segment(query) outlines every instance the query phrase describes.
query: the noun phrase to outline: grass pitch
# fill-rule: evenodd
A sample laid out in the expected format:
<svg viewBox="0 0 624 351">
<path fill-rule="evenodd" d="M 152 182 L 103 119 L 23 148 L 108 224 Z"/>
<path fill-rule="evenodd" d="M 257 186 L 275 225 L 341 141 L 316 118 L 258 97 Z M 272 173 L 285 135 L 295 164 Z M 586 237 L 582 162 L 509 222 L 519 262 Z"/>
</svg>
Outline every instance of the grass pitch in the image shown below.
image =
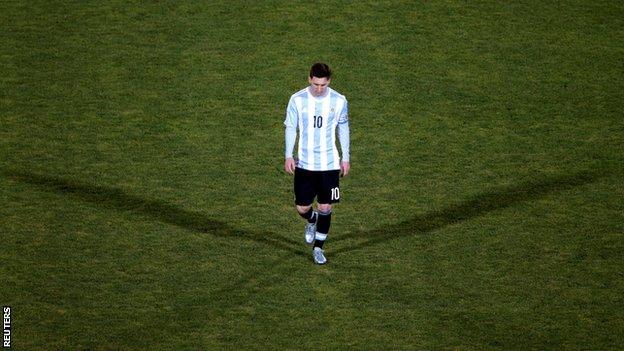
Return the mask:
<svg viewBox="0 0 624 351">
<path fill-rule="evenodd" d="M 12 345 L 15 350 L 371 349 L 537 350 L 552 349 L 624 349 L 624 260 L 623 151 L 624 69 L 624 6 L 618 1 L 514 2 L 255 2 L 136 2 L 8 1 L 0 4 L 0 235 L 0 303 L 12 307 Z M 331 85 L 350 99 L 353 173 L 341 181 L 342 202 L 337 206 L 327 246 L 328 265 L 316 267 L 302 238 L 303 224 L 292 208 L 292 179 L 283 172 L 283 117 L 289 95 L 306 85 L 307 70 L 314 61 L 327 61 L 336 73 Z"/>
</svg>

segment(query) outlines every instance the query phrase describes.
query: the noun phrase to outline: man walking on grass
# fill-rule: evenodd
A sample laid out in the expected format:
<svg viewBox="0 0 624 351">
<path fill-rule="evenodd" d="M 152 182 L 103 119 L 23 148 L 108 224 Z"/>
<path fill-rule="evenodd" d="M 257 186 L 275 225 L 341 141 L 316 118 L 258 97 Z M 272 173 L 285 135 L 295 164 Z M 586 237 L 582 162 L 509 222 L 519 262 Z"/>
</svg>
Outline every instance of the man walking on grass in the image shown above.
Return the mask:
<svg viewBox="0 0 624 351">
<path fill-rule="evenodd" d="M 345 97 L 329 87 L 332 72 L 327 64 L 315 63 L 310 70 L 308 82 L 309 86 L 292 95 L 288 104 L 285 121 L 285 171 L 290 174 L 294 174 L 294 182 L 295 202 L 297 211 L 307 222 L 304 232 L 305 243 L 313 246 L 312 254 L 315 264 L 323 264 L 327 262 L 323 248 L 328 235 L 331 222 L 332 204 L 339 202 L 340 196 L 339 177 L 348 175 L 350 169 L 349 154 L 349 138 L 348 105 Z M 293 151 L 298 132 L 298 151 L 297 161 L 293 157 Z M 342 160 L 339 156 L 336 146 L 336 130 L 341 149 Z M 312 207 L 316 197 L 316 210 Z"/>
</svg>

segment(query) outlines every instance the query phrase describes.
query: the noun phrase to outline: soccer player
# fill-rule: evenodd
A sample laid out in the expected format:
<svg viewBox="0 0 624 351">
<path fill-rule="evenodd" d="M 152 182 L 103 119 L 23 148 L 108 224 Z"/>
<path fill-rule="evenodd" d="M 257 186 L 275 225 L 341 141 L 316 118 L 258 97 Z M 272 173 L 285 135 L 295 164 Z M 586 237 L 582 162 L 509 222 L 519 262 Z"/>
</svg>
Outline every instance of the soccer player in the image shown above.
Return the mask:
<svg viewBox="0 0 624 351">
<path fill-rule="evenodd" d="M 327 64 L 316 63 L 311 66 L 309 77 L 309 86 L 292 95 L 288 104 L 285 121 L 285 171 L 290 174 L 294 174 L 294 186 L 296 210 L 307 222 L 304 231 L 304 238 L 306 243 L 313 246 L 312 256 L 315 264 L 325 264 L 327 260 L 324 254 L 323 245 L 327 238 L 331 222 L 332 204 L 339 202 L 340 196 L 339 177 L 348 175 L 350 170 L 349 153 L 349 138 L 348 105 L 345 97 L 329 87 L 332 72 Z M 293 151 L 298 131 L 298 156 L 296 161 L 293 157 Z M 342 159 L 339 156 L 336 146 L 336 133 L 340 142 Z M 316 210 L 312 209 L 315 198 L 317 203 Z"/>
</svg>

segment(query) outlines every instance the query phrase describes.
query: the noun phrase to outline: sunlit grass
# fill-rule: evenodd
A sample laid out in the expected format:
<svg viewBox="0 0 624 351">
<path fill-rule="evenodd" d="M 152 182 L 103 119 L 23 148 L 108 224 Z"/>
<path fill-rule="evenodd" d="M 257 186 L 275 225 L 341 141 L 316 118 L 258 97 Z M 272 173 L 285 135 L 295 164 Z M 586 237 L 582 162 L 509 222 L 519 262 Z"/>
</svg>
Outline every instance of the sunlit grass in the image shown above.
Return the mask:
<svg viewBox="0 0 624 351">
<path fill-rule="evenodd" d="M 304 3 L 232 1 L 206 4 L 172 2 L 158 3 L 6 2 L 0 5 L 0 200 L 0 277 L 0 303 L 13 306 L 13 345 L 15 350 L 86 349 L 335 349 L 469 349 L 620 349 L 624 346 L 622 314 L 623 189 L 621 185 L 624 143 L 622 57 L 624 50 L 624 9 L 620 3 L 573 1 L 552 6 L 538 2 L 437 2 L 425 4 L 402 2 Z M 305 85 L 309 65 L 322 59 L 336 70 L 332 86 L 349 98 L 352 136 L 352 175 L 341 180 L 341 203 L 336 207 L 327 248 L 328 266 L 315 267 L 302 237 L 302 224 L 292 206 L 292 179 L 283 172 L 283 119 L 288 96 Z"/>
</svg>

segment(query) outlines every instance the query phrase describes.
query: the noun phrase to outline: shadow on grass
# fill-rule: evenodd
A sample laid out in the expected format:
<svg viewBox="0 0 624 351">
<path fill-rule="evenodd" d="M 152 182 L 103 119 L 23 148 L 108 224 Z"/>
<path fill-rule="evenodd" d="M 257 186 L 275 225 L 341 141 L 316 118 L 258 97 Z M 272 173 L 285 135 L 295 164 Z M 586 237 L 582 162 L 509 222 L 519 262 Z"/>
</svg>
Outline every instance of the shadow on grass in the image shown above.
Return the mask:
<svg viewBox="0 0 624 351">
<path fill-rule="evenodd" d="M 223 222 L 211 219 L 202 213 L 185 210 L 165 202 L 151 199 L 146 199 L 127 193 L 120 189 L 111 187 L 93 185 L 61 178 L 18 171 L 5 171 L 4 173 L 11 179 L 38 187 L 46 191 L 50 191 L 69 196 L 107 208 L 115 210 L 127 211 L 150 217 L 160 221 L 193 231 L 206 233 L 217 237 L 247 240 L 270 246 L 302 256 L 309 257 L 308 253 L 301 248 L 301 243 L 271 232 L 249 231 L 234 228 Z"/>
<path fill-rule="evenodd" d="M 86 184 L 75 181 L 17 171 L 4 171 L 9 178 L 47 190 L 67 195 L 108 208 L 138 213 L 171 224 L 194 231 L 207 233 L 216 237 L 233 238 L 252 241 L 296 254 L 308 258 L 309 252 L 303 248 L 300 242 L 271 232 L 249 231 L 234 228 L 223 222 L 210 219 L 202 213 L 185 210 L 162 201 L 146 199 L 125 193 L 122 189 Z M 332 244 L 351 239 L 361 242 L 341 247 L 337 245 L 331 254 L 336 255 L 371 246 L 397 238 L 428 233 L 446 226 L 481 216 L 489 212 L 512 206 L 518 203 L 539 198 L 551 193 L 590 183 L 601 177 L 603 173 L 584 171 L 573 174 L 549 177 L 520 184 L 494 189 L 440 210 L 415 216 L 407 220 L 386 227 L 354 232 L 346 235 L 336 236 L 331 239 Z"/>
<path fill-rule="evenodd" d="M 291 258 L 292 253 L 310 260 L 309 249 L 303 247 L 302 243 L 271 232 L 247 231 L 234 228 L 222 222 L 210 219 L 201 213 L 185 210 L 162 201 L 145 199 L 125 193 L 122 189 L 87 184 L 69 180 L 23 172 L 5 172 L 11 179 L 98 205 L 118 211 L 127 211 L 147 216 L 163 222 L 194 231 L 206 233 L 218 237 L 247 240 L 270 246 L 286 252 L 286 255 L 279 255 L 267 265 L 262 265 L 261 269 L 252 267 L 250 272 L 218 290 L 217 295 L 229 296 L 228 305 L 238 305 L 248 300 L 250 294 L 277 282 L 271 275 L 262 274 L 267 268 L 280 266 Z M 331 255 L 336 256 L 356 250 L 365 248 L 403 237 L 426 234 L 450 225 L 481 216 L 493 211 L 510 207 L 521 202 L 533 200 L 558 191 L 562 191 L 593 182 L 604 174 L 596 172 L 579 172 L 574 174 L 549 177 L 511 186 L 497 188 L 437 211 L 414 216 L 408 220 L 386 227 L 354 232 L 348 234 L 333 237 Z"/>
<path fill-rule="evenodd" d="M 552 193 L 565 190 L 593 182 L 604 175 L 598 172 L 582 171 L 574 174 L 555 176 L 510 186 L 497 188 L 437 211 L 415 216 L 409 219 L 387 227 L 355 232 L 335 238 L 331 241 L 336 242 L 351 239 L 363 239 L 361 242 L 332 250 L 335 255 L 364 248 L 398 238 L 428 233 L 446 226 L 481 216 L 489 212 L 509 207 L 521 202 L 537 199 Z"/>
</svg>

